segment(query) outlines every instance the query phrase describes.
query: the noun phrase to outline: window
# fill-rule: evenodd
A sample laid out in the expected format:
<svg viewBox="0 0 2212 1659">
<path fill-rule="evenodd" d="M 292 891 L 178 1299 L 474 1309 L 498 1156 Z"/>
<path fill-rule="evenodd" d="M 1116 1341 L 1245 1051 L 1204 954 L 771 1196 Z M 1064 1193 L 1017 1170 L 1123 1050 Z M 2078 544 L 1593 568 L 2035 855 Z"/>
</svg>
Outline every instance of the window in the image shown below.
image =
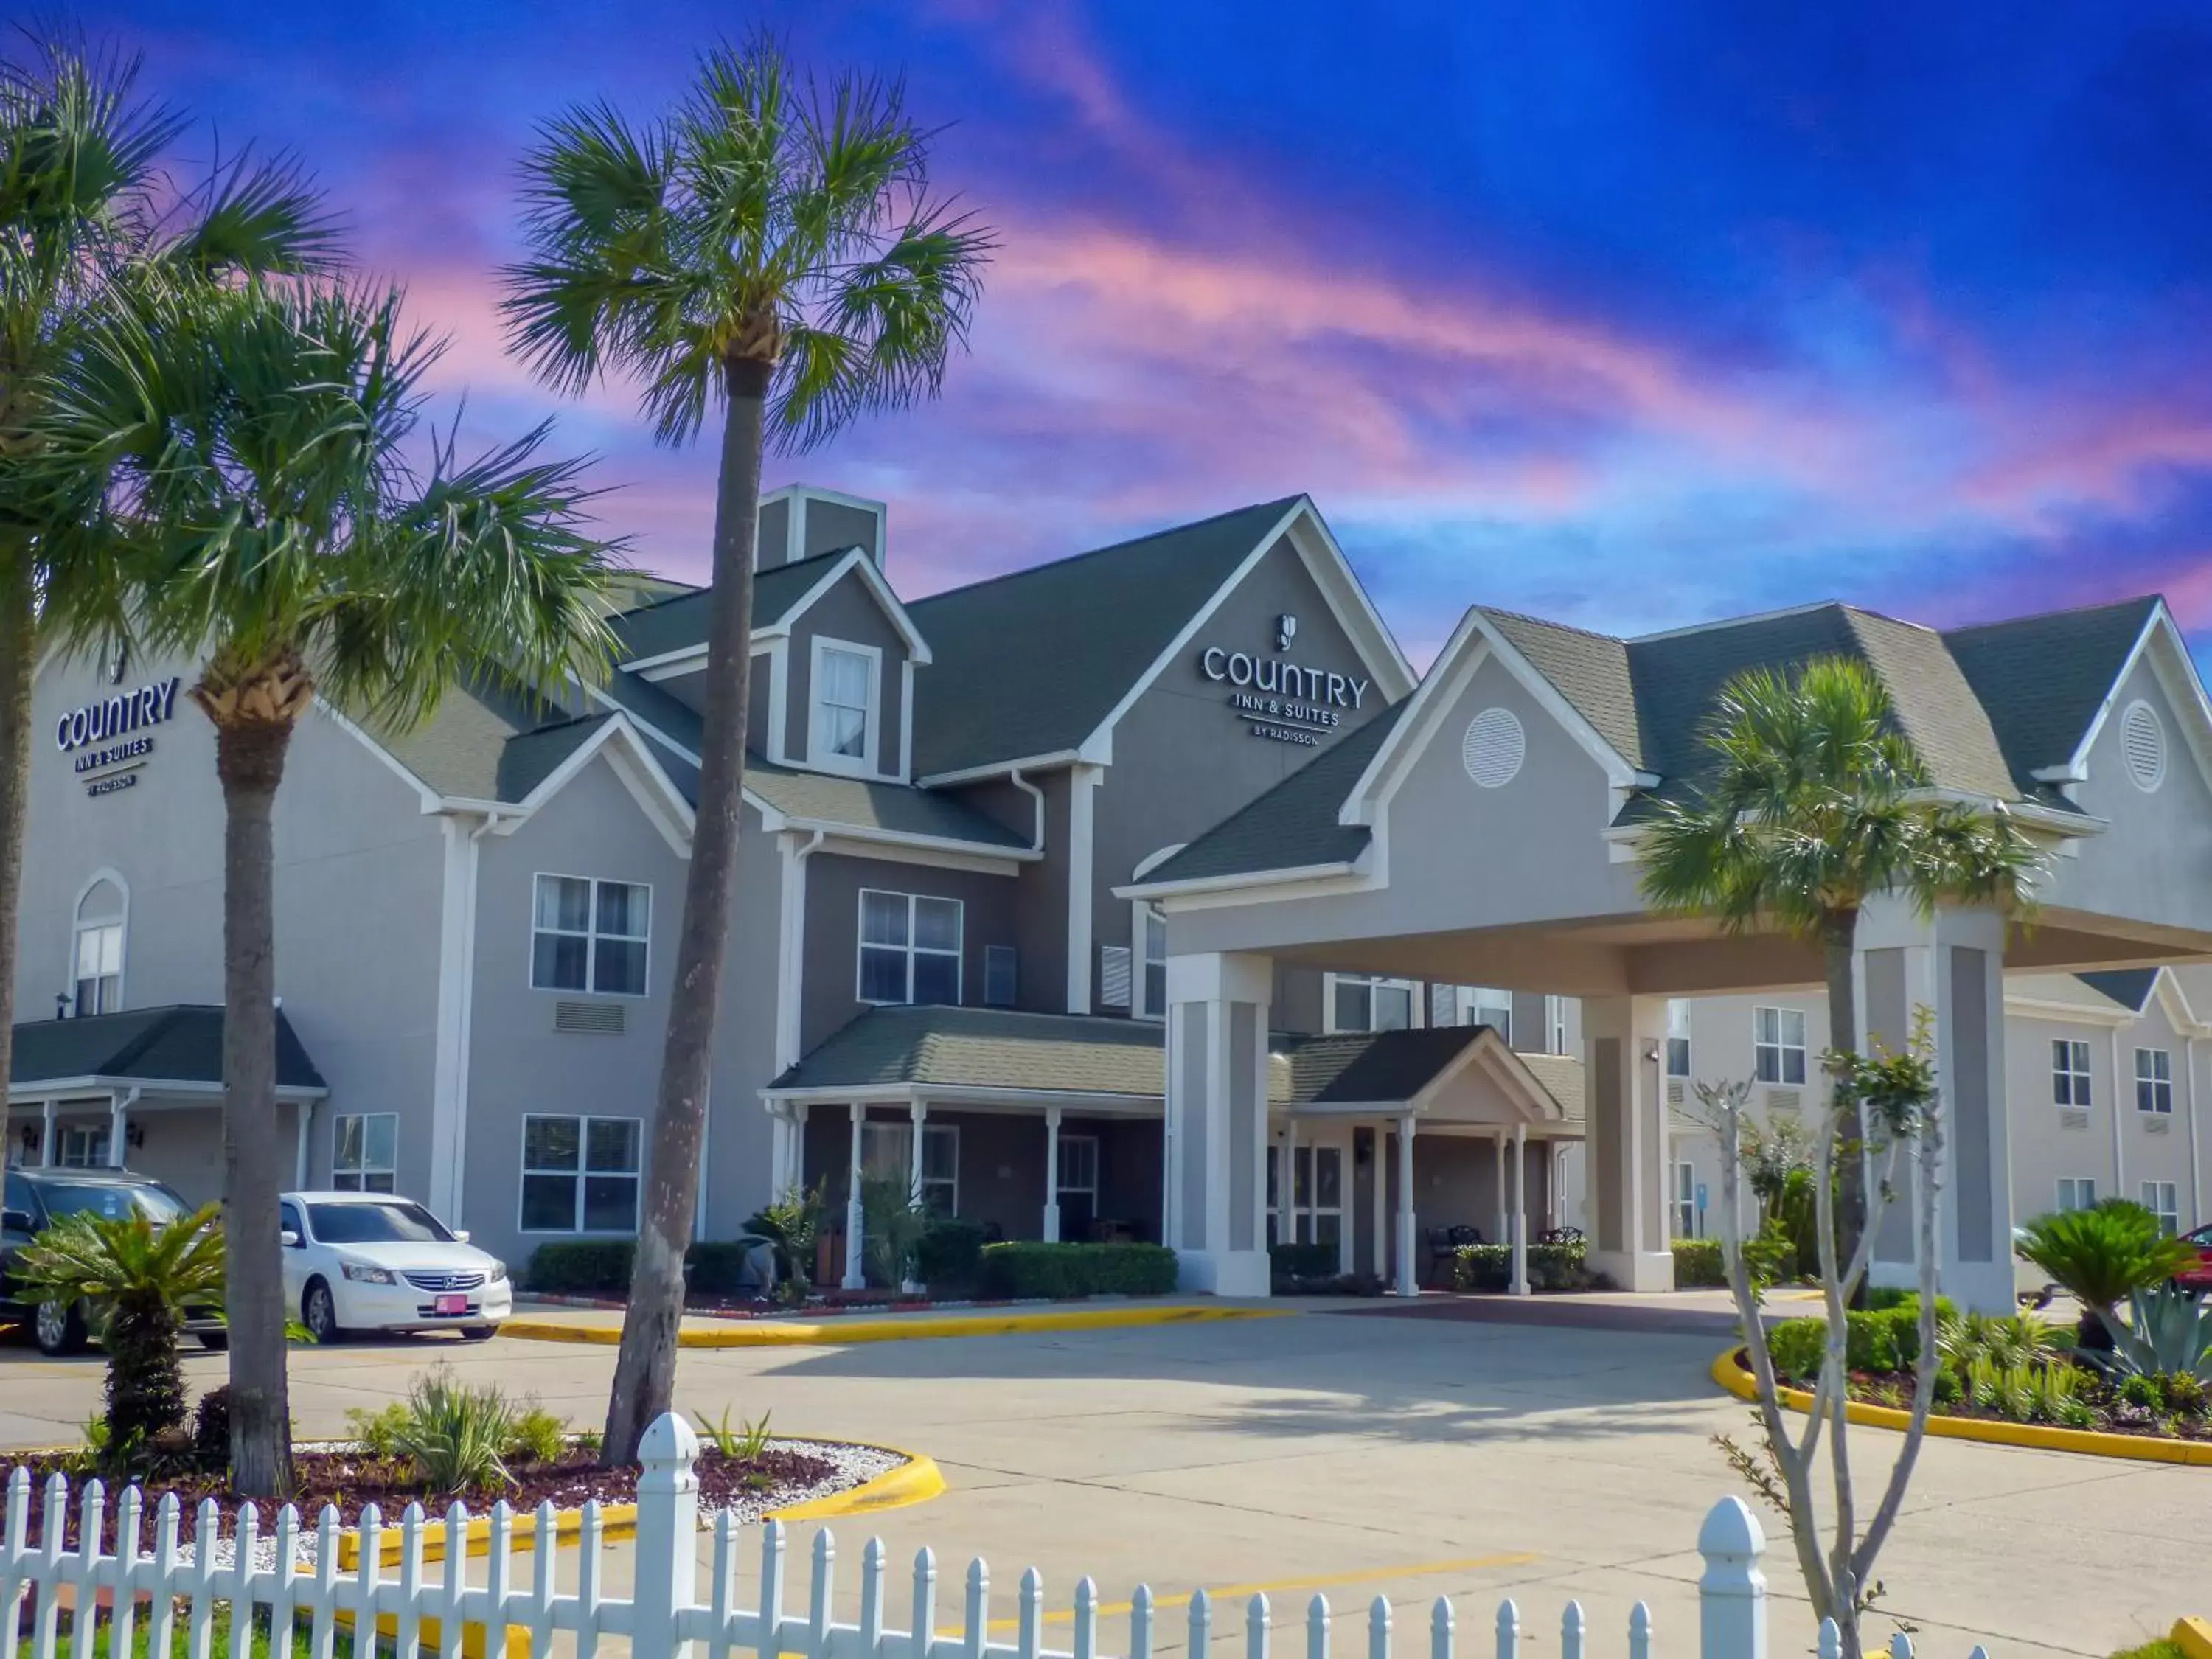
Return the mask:
<svg viewBox="0 0 2212 1659">
<path fill-rule="evenodd" d="M 341 1115 L 335 1118 L 331 1186 L 334 1190 L 389 1194 L 396 1192 L 396 1151 L 398 1115 L 391 1113 Z"/>
<path fill-rule="evenodd" d="M 1328 1009 L 1330 1032 L 1365 1032 L 1407 1029 L 1412 1024 L 1413 991 L 1410 981 L 1372 976 L 1335 974 L 1329 975 Z"/>
<path fill-rule="evenodd" d="M 1678 1162 L 1674 1164 L 1673 1206 L 1675 1237 L 1693 1238 L 1698 1236 L 1697 1229 L 1696 1191 L 1697 1186 L 1695 1165 L 1686 1162 Z"/>
<path fill-rule="evenodd" d="M 2172 1182 L 2146 1181 L 2141 1183 L 2142 1204 L 2158 1218 L 2162 1234 L 2168 1237 L 2176 1237 L 2179 1232 L 2177 1184 Z"/>
<path fill-rule="evenodd" d="M 2057 1206 L 2061 1212 L 2081 1211 L 2094 1208 L 2097 1201 L 2094 1180 L 2088 1177 L 2059 1177 L 2057 1185 Z"/>
<path fill-rule="evenodd" d="M 60 1130 L 58 1164 L 64 1168 L 95 1169 L 106 1167 L 109 1162 L 110 1127 L 105 1123 L 66 1125 Z"/>
<path fill-rule="evenodd" d="M 930 1213 L 951 1217 L 957 1214 L 958 1126 L 926 1122 L 922 1127 L 921 1170 L 918 1197 L 922 1208 Z M 902 1187 L 912 1178 L 913 1125 L 909 1122 L 868 1121 L 862 1126 L 862 1168 L 865 1176 L 897 1181 Z"/>
<path fill-rule="evenodd" d="M 1141 1000 L 1136 1011 L 1139 1016 L 1150 1018 L 1165 1018 L 1167 1000 L 1167 927 L 1163 915 L 1154 907 L 1139 903 L 1134 912 L 1136 927 L 1142 958 Z"/>
<path fill-rule="evenodd" d="M 1015 946 L 991 945 L 984 949 L 984 1001 L 988 1006 L 1012 1007 L 1018 1001 L 1018 957 Z"/>
<path fill-rule="evenodd" d="M 1094 1135 L 1064 1134 L 1060 1138 L 1058 1179 L 1055 1200 L 1060 1212 L 1060 1238 L 1074 1243 L 1090 1239 L 1097 1214 L 1099 1142 Z"/>
<path fill-rule="evenodd" d="M 1776 1007 L 1754 1007 L 1754 1075 L 1759 1083 L 1802 1085 L 1807 1080 L 1806 1022 L 1802 1010 Z"/>
<path fill-rule="evenodd" d="M 2171 1054 L 2168 1050 L 2137 1048 L 2134 1052 L 2136 1104 L 2141 1112 L 2170 1115 L 2174 1109 Z"/>
<path fill-rule="evenodd" d="M 642 884 L 540 874 L 536 878 L 531 984 L 535 989 L 635 996 L 646 994 L 651 889 Z"/>
<path fill-rule="evenodd" d="M 102 876 L 94 880 L 81 896 L 75 913 L 72 951 L 72 1012 L 80 1017 L 114 1012 L 120 1009 L 125 932 L 125 896 L 118 881 Z"/>
<path fill-rule="evenodd" d="M 521 1230 L 526 1232 L 598 1232 L 634 1234 L 637 1227 L 641 1135 L 639 1118 L 532 1115 L 525 1115 L 522 1167 Z"/>
<path fill-rule="evenodd" d="M 812 697 L 811 757 L 815 764 L 855 771 L 872 770 L 875 763 L 874 685 L 879 655 L 875 650 L 817 640 L 814 642 L 811 665 Z"/>
<path fill-rule="evenodd" d="M 962 904 L 959 901 L 863 889 L 860 895 L 858 999 L 871 1004 L 959 1004 L 961 998 Z"/>
<path fill-rule="evenodd" d="M 1493 988 L 1474 987 L 1466 988 L 1466 1024 L 1491 1026 L 1510 1048 L 1512 1044 L 1512 1000 L 1510 992 Z"/>
<path fill-rule="evenodd" d="M 1674 999 L 1668 1001 L 1667 1010 L 1666 1074 L 1670 1079 L 1689 1079 L 1692 1073 L 1690 1006 L 1687 1000 Z"/>
<path fill-rule="evenodd" d="M 2087 1107 L 2092 1103 L 2089 1044 L 2086 1042 L 2061 1039 L 2051 1042 L 2054 1103 L 2062 1107 Z"/>
<path fill-rule="evenodd" d="M 1547 1034 L 1547 1052 L 1555 1055 L 1565 1055 L 1567 1052 L 1567 999 L 1562 996 L 1547 994 L 1545 999 L 1545 1011 Z"/>
</svg>

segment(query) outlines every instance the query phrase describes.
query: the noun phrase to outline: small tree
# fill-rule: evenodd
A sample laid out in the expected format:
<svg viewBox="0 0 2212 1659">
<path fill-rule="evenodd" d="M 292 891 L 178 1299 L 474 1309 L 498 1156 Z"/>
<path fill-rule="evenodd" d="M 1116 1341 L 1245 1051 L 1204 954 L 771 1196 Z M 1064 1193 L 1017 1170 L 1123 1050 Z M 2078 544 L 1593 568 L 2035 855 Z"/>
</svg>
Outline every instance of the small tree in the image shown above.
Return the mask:
<svg viewBox="0 0 2212 1659">
<path fill-rule="evenodd" d="M 45 1231 L 21 1252 L 13 1267 L 20 1296 L 27 1302 L 93 1303 L 106 1358 L 106 1411 L 109 1454 L 125 1462 L 155 1437 L 184 1426 L 187 1399 L 178 1352 L 185 1307 L 217 1302 L 224 1291 L 224 1247 L 216 1205 L 156 1224 L 140 1212 L 112 1218 L 86 1211 L 67 1218 Z"/>
<path fill-rule="evenodd" d="M 1906 1052 L 1867 1057 L 1830 1051 L 1823 1060 L 1835 1084 L 1832 1103 L 1814 1135 L 1810 1155 L 1826 1336 L 1820 1370 L 1802 1434 L 1793 1437 L 1768 1344 L 1738 1208 L 1744 1177 L 1748 1082 L 1697 1085 L 1696 1092 L 1717 1126 L 1722 1144 L 1723 1261 L 1754 1379 L 1764 1458 L 1722 1437 L 1720 1443 L 1737 1468 L 1787 1520 L 1814 1617 L 1836 1620 L 1845 1659 L 1859 1659 L 1864 1650 L 1862 1625 L 1876 1588 L 1874 1571 L 1913 1474 L 1933 1396 L 1936 1364 L 1937 1194 L 1942 1167 L 1943 1128 L 1924 1009 Z M 1912 1407 L 1903 1447 L 1870 1520 L 1862 1528 L 1848 1447 L 1847 1313 L 1866 1277 L 1882 1219 L 1897 1199 L 1897 1177 L 1910 1168 L 1918 1261 L 1918 1340 Z M 1876 1176 L 1869 1188 L 1867 1224 L 1848 1258 L 1839 1251 L 1835 1211 L 1838 1161 L 1857 1157 L 1855 1132 L 1862 1120 L 1873 1128 Z M 1823 1520 L 1814 1482 L 1825 1437 L 1832 1488 L 1833 1514 Z"/>
<path fill-rule="evenodd" d="M 2165 1284 L 2195 1261 L 2196 1250 L 2182 1241 L 2166 1236 L 2157 1218 L 2144 1206 L 2126 1200 L 2111 1199 L 2087 1210 L 2051 1212 L 2027 1223 L 2019 1252 L 2079 1303 L 2082 1310 L 2076 1338 L 2082 1348 L 2111 1349 L 2120 1322 L 2116 1309 L 2135 1291 Z"/>
</svg>

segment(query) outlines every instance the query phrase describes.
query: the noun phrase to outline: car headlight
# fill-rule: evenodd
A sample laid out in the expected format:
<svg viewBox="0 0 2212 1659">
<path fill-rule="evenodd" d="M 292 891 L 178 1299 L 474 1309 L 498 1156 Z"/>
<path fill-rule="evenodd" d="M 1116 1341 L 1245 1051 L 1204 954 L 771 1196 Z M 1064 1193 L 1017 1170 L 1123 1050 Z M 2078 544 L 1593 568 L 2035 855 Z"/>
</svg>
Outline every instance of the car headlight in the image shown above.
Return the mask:
<svg viewBox="0 0 2212 1659">
<path fill-rule="evenodd" d="M 494 1284 L 504 1282 L 507 1278 L 507 1267 L 503 1261 L 495 1260 L 491 1264 L 488 1277 L 489 1282 Z"/>
<path fill-rule="evenodd" d="M 343 1275 L 348 1281 L 388 1285 L 394 1285 L 398 1282 L 392 1273 L 381 1267 L 361 1263 L 348 1262 L 341 1264 Z"/>
</svg>

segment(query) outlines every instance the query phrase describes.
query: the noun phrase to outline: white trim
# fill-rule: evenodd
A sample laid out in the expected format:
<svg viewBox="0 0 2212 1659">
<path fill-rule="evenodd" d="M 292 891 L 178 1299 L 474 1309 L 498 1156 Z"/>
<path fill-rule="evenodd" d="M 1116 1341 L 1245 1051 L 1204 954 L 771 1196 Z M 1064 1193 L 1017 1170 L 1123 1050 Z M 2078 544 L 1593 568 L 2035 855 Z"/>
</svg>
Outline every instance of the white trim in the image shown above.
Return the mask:
<svg viewBox="0 0 2212 1659">
<path fill-rule="evenodd" d="M 966 1107 L 986 1109 L 997 1106 L 1042 1111 L 1055 1103 L 1091 1115 L 1147 1116 L 1164 1107 L 1164 1097 L 1066 1090 L 1036 1090 L 988 1085 L 896 1083 L 866 1085 L 832 1085 L 762 1089 L 758 1091 L 764 1107 L 820 1103 L 909 1104 L 917 1100 L 951 1110 Z"/>
<path fill-rule="evenodd" d="M 531 992 L 559 996 L 617 997 L 642 1000 L 651 994 L 652 934 L 656 906 L 652 883 L 611 877 L 591 877 L 562 871 L 533 871 L 528 921 L 529 946 L 526 953 L 526 975 Z M 580 937 L 572 930 L 541 927 L 536 921 L 538 884 L 545 879 L 582 882 L 587 886 L 589 914 L 586 928 L 580 936 L 586 940 L 586 985 L 582 987 L 540 986 L 535 980 L 535 939 L 542 932 L 565 938 Z M 592 948 L 601 937 L 597 929 L 599 889 L 608 884 L 643 889 L 647 894 L 645 935 L 641 936 L 611 934 L 603 936 L 617 942 L 643 944 L 647 949 L 642 987 L 635 992 L 601 989 L 596 982 L 597 951 Z"/>
<path fill-rule="evenodd" d="M 902 785 L 911 785 L 916 658 L 909 654 L 902 659 L 900 665 L 901 692 L 900 729 L 898 741 L 898 764 L 892 774 Z"/>
<path fill-rule="evenodd" d="M 117 961 L 115 1007 L 96 1011 L 103 1014 L 127 1010 L 127 976 L 131 937 L 130 917 L 131 897 L 129 882 L 112 866 L 103 866 L 95 870 L 77 890 L 70 909 L 69 956 L 64 979 L 69 992 L 72 1017 L 82 1016 L 76 1003 L 78 938 L 87 927 L 118 926 L 121 933 Z M 121 896 L 121 905 L 116 912 L 88 918 L 82 914 L 85 901 L 102 881 L 112 884 Z"/>
<path fill-rule="evenodd" d="M 2132 1024 L 2140 1016 L 2115 1004 L 2102 1007 L 2008 993 L 2002 1001 L 2007 1016 L 2019 1015 L 2056 1023 L 2076 1024 L 2097 1027 L 2117 1027 Z"/>
<path fill-rule="evenodd" d="M 788 640 L 776 639 L 768 647 L 769 667 L 767 720 L 768 725 L 768 757 L 779 764 L 790 764 L 788 738 L 789 667 Z"/>
<path fill-rule="evenodd" d="M 856 572 L 901 636 L 914 660 L 927 665 L 933 660 L 929 646 L 876 563 L 862 550 L 849 551 L 774 622 L 756 629 L 754 639 L 770 639 L 792 634 L 792 624 L 836 586 L 848 573 Z"/>
<path fill-rule="evenodd" d="M 994 762 L 946 772 L 927 775 L 914 781 L 918 787 L 933 788 L 979 781 L 1003 776 L 1013 772 L 1047 769 L 1075 763 L 1083 758 L 1079 750 L 1065 750 L 1004 762 Z"/>
<path fill-rule="evenodd" d="M 1354 860 L 1246 873 L 1239 872 L 1165 883 L 1132 882 L 1112 890 L 1116 897 L 1162 901 L 1216 893 L 1229 893 L 1231 902 L 1243 902 L 1248 896 L 1240 890 L 1255 886 L 1279 886 L 1359 875 L 1359 865 Z M 1304 893 L 1280 895 L 1288 897 L 1308 896 Z"/>
<path fill-rule="evenodd" d="M 2154 640 L 2163 638 L 2168 649 L 2153 660 L 2153 672 L 2179 716 L 2185 705 L 2194 710 L 2195 720 L 2181 719 L 2182 733 L 2198 767 L 2200 777 L 2212 781 L 2212 704 L 2193 659 L 2163 599 L 2158 599 L 2070 758 L 2063 767 L 2040 769 L 2035 775 L 2041 779 L 2048 773 L 2064 781 L 2085 781 L 2089 776 L 2088 756 L 2118 702 L 2124 687 Z"/>
<path fill-rule="evenodd" d="M 1395 975 L 1324 970 L 1322 989 L 1322 1035 L 1352 1035 L 1372 1034 L 1382 1030 L 1414 1029 L 1419 1025 L 1419 988 L 1418 981 Z M 1370 991 L 1369 1024 L 1363 1027 L 1341 1027 L 1336 1020 L 1335 994 L 1340 983 L 1358 983 Z M 1408 1017 L 1406 1027 L 1379 1027 L 1374 1024 L 1373 992 L 1383 989 L 1404 989 L 1407 997 Z"/>
<path fill-rule="evenodd" d="M 915 957 L 919 955 L 952 958 L 956 976 L 951 1006 L 962 1006 L 964 997 L 965 901 L 938 894 L 902 892 L 893 890 L 862 886 L 856 893 L 854 996 L 863 1007 L 919 1006 L 915 1000 Z M 871 998 L 865 994 L 865 952 L 868 950 L 902 950 L 906 957 L 905 996 L 888 1000 Z M 902 947 L 881 942 L 871 943 L 865 939 L 866 901 L 870 895 L 905 900 L 907 906 L 906 944 Z M 953 905 L 958 915 L 958 937 L 951 951 L 915 944 L 917 904 L 922 900 Z"/>
<path fill-rule="evenodd" d="M 1095 888 L 1095 793 L 1102 775 L 1101 767 L 1079 763 L 1070 770 L 1067 897 L 1066 1009 L 1070 1013 L 1092 1013 L 1095 996 L 1091 967 L 1093 954 L 1093 901 Z"/>
<path fill-rule="evenodd" d="M 682 830 L 681 845 L 672 839 L 672 846 L 680 855 L 688 856 L 690 835 L 694 820 L 693 809 L 642 739 L 628 713 L 618 708 L 518 804 L 447 798 L 438 801 L 440 810 L 487 812 L 501 819 L 496 833 L 509 835 L 577 775 L 601 750 L 617 742 L 624 744 L 642 770 L 644 782 L 651 788 L 641 794 L 639 780 L 614 769 L 666 837 L 670 832 L 669 819 Z M 658 794 L 665 816 L 652 814 L 647 795 Z M 696 765 L 696 758 L 672 744 L 671 748 Z"/>
<path fill-rule="evenodd" d="M 70 1100 L 80 1095 L 93 1095 L 120 1090 L 134 1090 L 148 1095 L 182 1097 L 195 1102 L 202 1098 L 218 1101 L 227 1093 L 223 1083 L 183 1079 L 158 1079 L 94 1073 L 64 1079 L 30 1079 L 11 1085 L 8 1095 L 10 1104 Z M 275 1098 L 287 1102 L 309 1102 L 328 1097 L 328 1086 L 279 1085 L 274 1091 Z M 154 1110 L 164 1103 L 159 1099 L 141 1099 L 139 1108 Z"/>
<path fill-rule="evenodd" d="M 762 507 L 776 501 L 787 501 L 793 508 L 787 517 L 786 562 L 799 562 L 804 545 L 804 507 L 808 501 L 818 501 L 872 513 L 876 520 L 873 556 L 879 563 L 885 555 L 887 502 L 817 486 L 793 483 L 762 494 L 758 499 Z"/>
<path fill-rule="evenodd" d="M 442 842 L 439 959 L 434 1050 L 428 1208 L 452 1224 L 458 1224 L 462 1207 L 462 1170 L 466 1140 L 467 1085 L 470 1069 L 468 1029 L 473 988 L 471 965 L 475 930 L 478 833 L 456 815 L 441 819 Z"/>
<path fill-rule="evenodd" d="M 802 995 L 807 884 L 806 861 L 824 843 L 824 833 L 817 830 L 803 842 L 797 832 L 783 831 L 777 835 L 781 877 L 779 921 L 779 967 L 776 990 L 775 1071 L 779 1075 L 802 1059 Z"/>
<path fill-rule="evenodd" d="M 872 780 L 878 776 L 882 720 L 883 652 L 881 647 L 817 633 L 810 640 L 810 676 L 805 717 L 806 765 L 812 769 Z M 823 669 L 825 654 L 835 652 L 866 659 L 867 682 L 864 710 L 863 751 L 858 757 L 831 754 L 823 749 L 819 715 L 823 706 Z"/>
<path fill-rule="evenodd" d="M 970 845 L 917 836 L 902 836 L 890 832 L 870 833 L 819 820 L 779 817 L 771 827 L 777 830 L 823 830 L 826 836 L 826 850 L 837 854 L 945 871 L 956 871 L 1012 878 L 1018 875 L 1024 863 L 1036 860 L 1036 855 L 1020 849 L 994 850 L 988 854 L 970 849 Z"/>
</svg>

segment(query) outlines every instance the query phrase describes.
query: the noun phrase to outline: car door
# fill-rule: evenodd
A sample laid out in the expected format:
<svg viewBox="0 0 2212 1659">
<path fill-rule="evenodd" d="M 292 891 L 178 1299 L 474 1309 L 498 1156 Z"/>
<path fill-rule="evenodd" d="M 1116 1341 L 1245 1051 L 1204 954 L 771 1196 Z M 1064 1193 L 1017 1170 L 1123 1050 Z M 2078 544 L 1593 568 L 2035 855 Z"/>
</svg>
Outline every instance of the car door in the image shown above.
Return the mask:
<svg viewBox="0 0 2212 1659">
<path fill-rule="evenodd" d="M 4 1189 L 0 1189 L 0 1209 L 5 1210 L 5 1227 L 0 1227 L 0 1302 L 11 1302 L 14 1298 L 9 1286 L 15 1255 L 32 1241 L 38 1211 L 29 1183 L 11 1170 L 5 1175 Z"/>
<path fill-rule="evenodd" d="M 280 1229 L 292 1235 L 295 1242 L 282 1250 L 283 1285 L 289 1315 L 296 1318 L 305 1290 L 309 1243 L 302 1206 L 289 1200 L 280 1202 Z"/>
</svg>

